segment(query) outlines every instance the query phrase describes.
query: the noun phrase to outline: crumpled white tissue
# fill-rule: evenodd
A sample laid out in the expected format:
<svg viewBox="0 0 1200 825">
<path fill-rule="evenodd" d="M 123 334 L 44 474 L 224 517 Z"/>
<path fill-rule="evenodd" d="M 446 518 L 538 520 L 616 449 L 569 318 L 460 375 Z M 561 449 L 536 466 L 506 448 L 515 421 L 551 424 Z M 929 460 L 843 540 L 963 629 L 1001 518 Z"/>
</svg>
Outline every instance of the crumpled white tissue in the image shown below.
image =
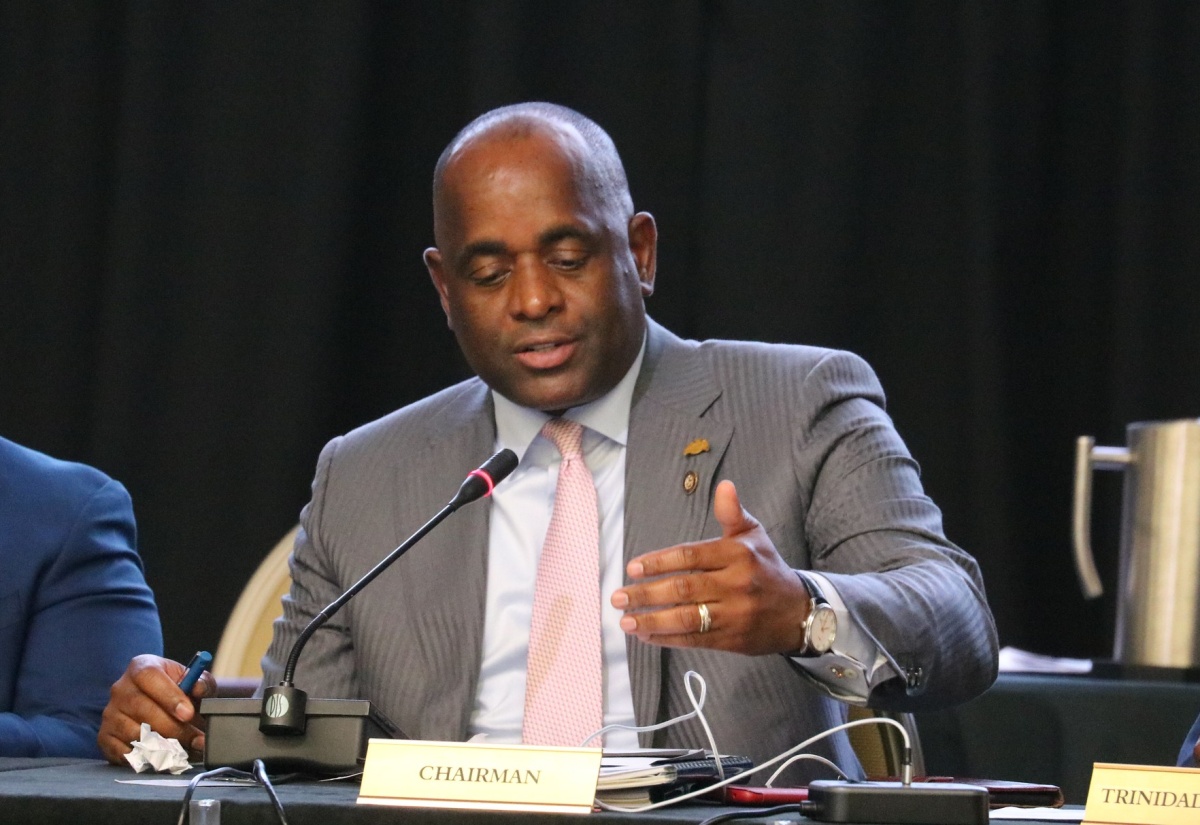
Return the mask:
<svg viewBox="0 0 1200 825">
<path fill-rule="evenodd" d="M 148 723 L 141 723 L 140 741 L 131 742 L 132 752 L 124 756 L 137 773 L 141 773 L 152 769 L 159 772 L 168 771 L 177 776 L 190 768 L 187 752 L 178 740 L 165 738 L 153 730 Z"/>
</svg>

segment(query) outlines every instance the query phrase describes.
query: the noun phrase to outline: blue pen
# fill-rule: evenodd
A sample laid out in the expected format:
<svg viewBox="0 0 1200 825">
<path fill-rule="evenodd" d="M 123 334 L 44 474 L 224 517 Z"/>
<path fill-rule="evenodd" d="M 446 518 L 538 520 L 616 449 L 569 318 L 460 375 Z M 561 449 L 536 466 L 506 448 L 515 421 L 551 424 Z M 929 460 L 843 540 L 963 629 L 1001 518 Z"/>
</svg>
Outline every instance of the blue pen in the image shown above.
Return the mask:
<svg viewBox="0 0 1200 825">
<path fill-rule="evenodd" d="M 182 691 L 189 694 L 202 674 L 211 664 L 213 659 L 212 654 L 207 651 L 198 651 L 192 658 L 184 675 L 178 683 L 178 685 Z"/>
</svg>

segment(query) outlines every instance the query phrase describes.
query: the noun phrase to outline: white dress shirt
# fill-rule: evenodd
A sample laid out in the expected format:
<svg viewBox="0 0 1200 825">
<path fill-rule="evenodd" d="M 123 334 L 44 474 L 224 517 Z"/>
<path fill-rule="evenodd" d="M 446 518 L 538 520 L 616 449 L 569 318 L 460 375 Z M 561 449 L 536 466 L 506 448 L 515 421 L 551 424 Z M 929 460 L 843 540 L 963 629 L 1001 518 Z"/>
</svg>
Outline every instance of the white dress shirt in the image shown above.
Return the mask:
<svg viewBox="0 0 1200 825">
<path fill-rule="evenodd" d="M 553 443 L 539 434 L 549 414 L 519 406 L 493 391 L 497 434 L 496 449 L 511 448 L 519 458 L 518 468 L 494 490 L 489 529 L 487 586 L 481 671 L 468 734 L 496 742 L 520 742 L 522 730 L 529 634 L 537 566 L 552 512 L 561 457 Z M 644 348 L 622 380 L 609 393 L 591 403 L 568 410 L 563 417 L 584 424 L 582 449 L 596 486 L 599 515 L 601 617 L 604 659 L 604 724 L 636 724 L 626 649 L 626 635 L 618 626 L 623 613 L 610 605 L 610 595 L 624 584 L 624 502 L 627 435 L 633 391 L 645 352 Z M 852 621 L 836 589 L 823 577 L 816 577 L 837 615 L 839 632 L 832 652 L 820 657 L 794 660 L 846 702 L 863 703 L 871 687 L 893 674 L 882 652 Z M 604 747 L 626 750 L 638 747 L 636 732 L 620 731 L 606 734 Z"/>
<path fill-rule="evenodd" d="M 486 734 L 490 742 L 520 742 L 525 698 L 528 643 L 537 566 L 552 512 L 561 456 L 554 444 L 539 433 L 550 416 L 540 411 L 521 407 L 493 391 L 497 431 L 496 449 L 511 448 L 520 458 L 517 469 L 494 490 L 490 524 L 485 623 L 480 678 L 469 730 L 471 735 Z M 624 634 L 618 625 L 623 612 L 611 606 L 609 597 L 624 584 L 624 494 L 626 446 L 633 391 L 644 355 L 645 346 L 618 386 L 594 402 L 568 410 L 563 417 L 584 424 L 582 450 L 596 487 L 599 518 L 601 616 L 604 663 L 604 724 L 636 724 Z M 620 731 L 606 735 L 604 746 L 621 749 L 637 748 L 636 732 Z"/>
</svg>

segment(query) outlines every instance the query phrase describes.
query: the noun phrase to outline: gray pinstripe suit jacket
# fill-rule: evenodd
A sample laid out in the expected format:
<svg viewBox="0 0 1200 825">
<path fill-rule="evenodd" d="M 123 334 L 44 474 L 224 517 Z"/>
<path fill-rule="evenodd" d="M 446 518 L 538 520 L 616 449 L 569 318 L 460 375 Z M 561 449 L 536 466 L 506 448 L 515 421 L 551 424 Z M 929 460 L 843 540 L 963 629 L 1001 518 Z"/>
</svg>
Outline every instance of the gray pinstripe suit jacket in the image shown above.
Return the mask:
<svg viewBox="0 0 1200 825">
<path fill-rule="evenodd" d="M 934 708 L 962 701 L 982 692 L 995 678 L 998 645 L 976 562 L 944 538 L 938 508 L 922 493 L 917 468 L 883 410 L 883 394 L 870 367 L 849 353 L 800 346 L 683 341 L 652 322 L 647 353 L 634 393 L 627 454 L 625 558 L 684 541 L 720 535 L 711 511 L 711 492 L 720 478 L 732 478 L 747 509 L 759 519 L 791 567 L 820 569 L 835 585 L 857 620 L 910 679 L 889 681 L 873 690 L 869 704 L 899 710 Z M 489 501 L 459 511 L 367 588 L 311 639 L 297 667 L 296 683 L 312 696 L 368 698 L 413 738 L 464 740 L 476 692 L 483 635 Z M 288 650 L 306 622 L 443 506 L 465 475 L 493 450 L 495 434 L 490 395 L 484 383 L 472 378 L 329 442 L 321 456 L 292 561 L 293 585 L 263 666 L 266 685 L 278 681 Z M 782 656 L 752 657 L 698 650 L 665 650 L 629 640 L 628 651 L 636 715 L 642 725 L 689 710 L 682 687 L 683 672 L 694 668 L 709 681 L 707 715 L 722 751 L 748 755 L 760 762 L 845 717 L 846 707 L 822 693 Z M 654 735 L 655 745 L 703 745 L 702 731 L 694 722 Z M 815 749 L 855 772 L 857 763 L 843 736 Z M 686 458 L 684 446 L 702 436 L 712 449 Z M 701 480 L 692 494 L 684 492 L 682 478 L 693 469 Z"/>
</svg>

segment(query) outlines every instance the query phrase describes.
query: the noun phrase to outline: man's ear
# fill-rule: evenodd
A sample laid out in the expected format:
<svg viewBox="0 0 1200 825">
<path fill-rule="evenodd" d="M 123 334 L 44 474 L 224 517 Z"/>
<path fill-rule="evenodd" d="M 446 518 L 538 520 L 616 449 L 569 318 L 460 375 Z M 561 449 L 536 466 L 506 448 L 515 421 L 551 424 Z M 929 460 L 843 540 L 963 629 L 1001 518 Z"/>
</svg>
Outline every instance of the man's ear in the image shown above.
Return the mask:
<svg viewBox="0 0 1200 825">
<path fill-rule="evenodd" d="M 656 271 L 657 249 L 657 228 L 653 216 L 647 212 L 638 212 L 630 219 L 628 229 L 629 245 L 637 266 L 637 270 L 643 296 L 648 297 L 653 293 Z"/>
<path fill-rule="evenodd" d="M 447 325 L 453 329 L 450 313 L 447 288 L 441 253 L 436 247 L 430 247 L 423 252 L 423 259 L 432 281 L 447 319 Z"/>
</svg>

